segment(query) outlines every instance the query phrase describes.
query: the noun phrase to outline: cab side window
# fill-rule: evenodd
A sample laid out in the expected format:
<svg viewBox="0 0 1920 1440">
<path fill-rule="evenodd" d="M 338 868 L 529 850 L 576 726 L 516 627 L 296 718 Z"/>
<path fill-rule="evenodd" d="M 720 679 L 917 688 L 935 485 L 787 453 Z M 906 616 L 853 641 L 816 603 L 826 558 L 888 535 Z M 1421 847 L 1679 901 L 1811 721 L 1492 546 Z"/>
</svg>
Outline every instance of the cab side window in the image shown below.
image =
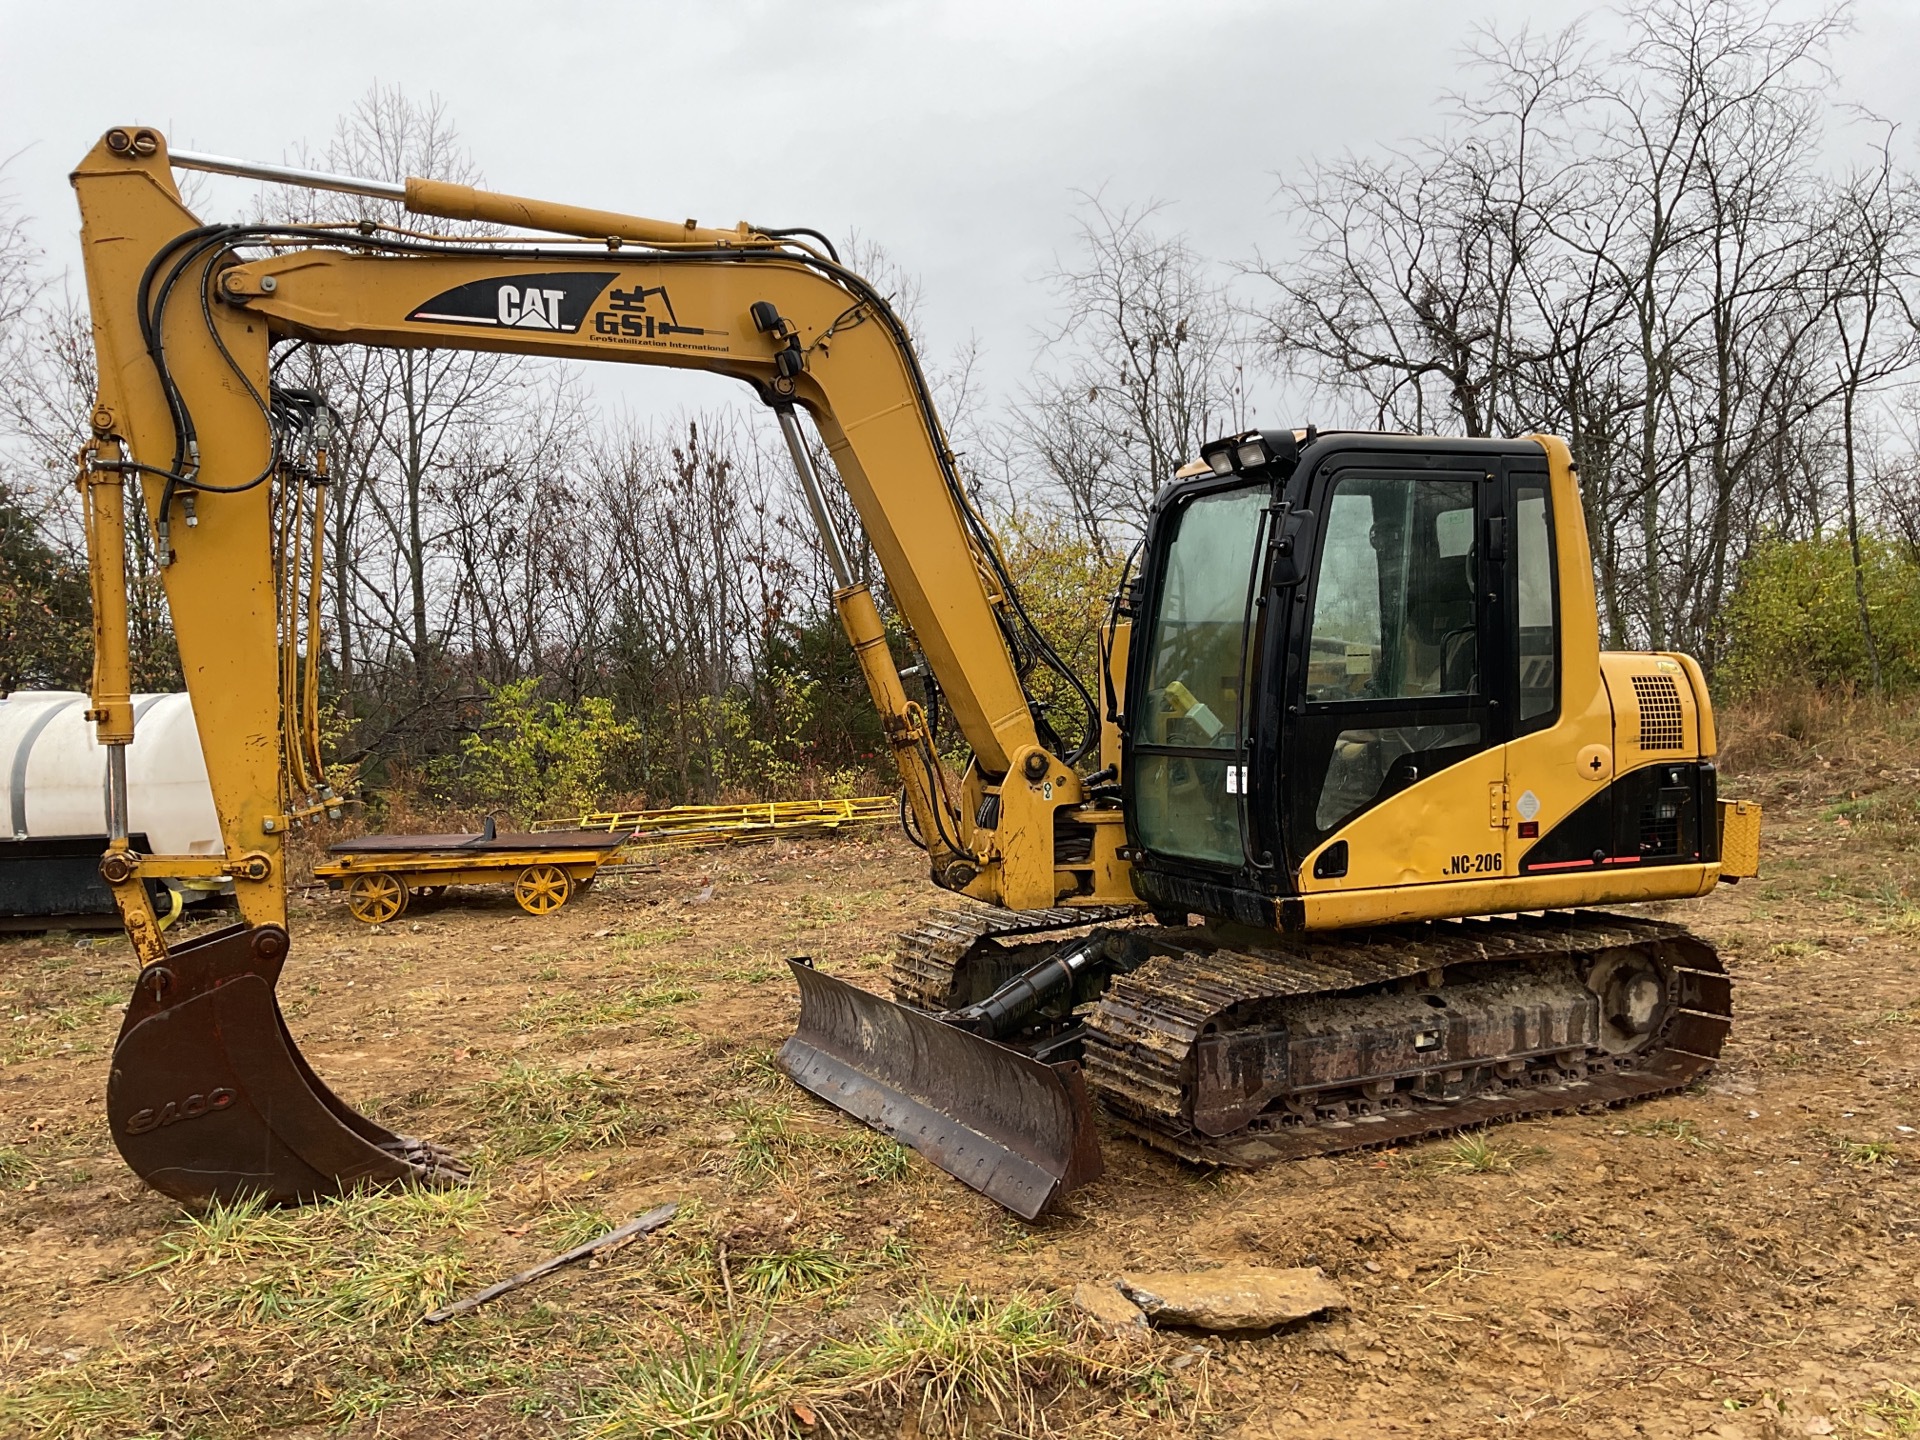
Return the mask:
<svg viewBox="0 0 1920 1440">
<path fill-rule="evenodd" d="M 1475 693 L 1480 689 L 1476 608 L 1475 487 L 1471 481 L 1357 475 L 1338 481 L 1330 496 L 1311 630 L 1307 699 L 1313 702 Z"/>
<path fill-rule="evenodd" d="M 1521 732 L 1540 729 L 1551 723 L 1557 708 L 1557 594 L 1550 501 L 1545 481 L 1525 479 L 1515 489 L 1515 535 L 1517 555 L 1517 639 L 1519 726 Z"/>
<path fill-rule="evenodd" d="M 1153 625 L 1140 642 L 1147 659 L 1147 685 L 1139 698 L 1131 764 L 1135 824 L 1143 845 L 1158 854 L 1212 865 L 1237 866 L 1244 858 L 1241 819 L 1246 771 L 1242 732 L 1251 591 L 1270 491 L 1263 484 L 1197 495 L 1174 520 L 1173 537 L 1162 559 Z"/>
<path fill-rule="evenodd" d="M 1289 823 L 1301 851 L 1401 787 L 1485 748 L 1488 737 L 1482 714 L 1487 690 L 1481 671 L 1477 479 L 1401 472 L 1342 475 L 1328 493 L 1314 594 L 1305 680 L 1306 717 L 1296 728 L 1294 776 L 1312 802 L 1305 813 L 1295 809 Z"/>
</svg>

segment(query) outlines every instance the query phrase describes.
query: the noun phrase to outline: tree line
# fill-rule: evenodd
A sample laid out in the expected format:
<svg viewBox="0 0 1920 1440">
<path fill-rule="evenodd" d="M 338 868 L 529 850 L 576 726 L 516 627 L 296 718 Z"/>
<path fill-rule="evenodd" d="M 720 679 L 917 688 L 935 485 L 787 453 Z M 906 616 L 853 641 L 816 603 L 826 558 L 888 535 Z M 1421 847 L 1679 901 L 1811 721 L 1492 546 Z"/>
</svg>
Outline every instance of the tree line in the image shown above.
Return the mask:
<svg viewBox="0 0 1920 1440">
<path fill-rule="evenodd" d="M 1845 104 L 1828 52 L 1847 20 L 1840 8 L 1802 20 L 1726 0 L 1664 0 L 1630 9 L 1611 44 L 1590 43 L 1579 26 L 1555 35 L 1478 36 L 1446 129 L 1386 155 L 1316 163 L 1283 185 L 1285 200 L 1304 219 L 1304 250 L 1260 269 L 1277 297 L 1262 317 L 1266 342 L 1297 373 L 1356 400 L 1378 424 L 1495 435 L 1547 430 L 1569 437 L 1583 481 L 1606 627 L 1612 642 L 1691 648 L 1711 664 L 1724 657 L 1726 609 L 1745 559 L 1765 536 L 1809 538 L 1844 528 L 1856 577 L 1856 615 L 1870 658 L 1877 647 L 1864 581 L 1862 530 L 1909 503 L 1896 397 L 1915 361 L 1916 186 L 1895 127 Z"/>
<path fill-rule="evenodd" d="M 1874 599 L 1876 564 L 1908 595 L 1920 549 L 1915 363 L 1920 360 L 1920 200 L 1909 135 L 1847 101 L 1830 50 L 1850 22 L 1844 6 L 1799 19 L 1741 0 L 1650 0 L 1546 34 L 1476 30 L 1434 130 L 1389 148 L 1308 159 L 1276 176 L 1277 238 L 1271 251 L 1209 266 L 1183 240 L 1154 234 L 1151 209 L 1090 209 L 1081 258 L 1053 277 L 1068 309 L 1055 337 L 1073 348 L 1032 385 L 1013 427 L 1089 536 L 1121 533 L 1193 434 L 1244 420 L 1249 371 L 1283 379 L 1304 420 L 1425 433 L 1566 436 L 1580 471 L 1606 642 L 1692 650 L 1715 672 L 1740 644 L 1784 655 L 1795 646 L 1737 594 L 1751 558 L 1780 544 L 1809 546 L 1799 562 L 1850 591 L 1849 613 L 1827 619 L 1852 629 L 1860 664 L 1819 674 L 1879 690 L 1920 667 L 1913 652 L 1883 653 L 1912 627 Z"/>
<path fill-rule="evenodd" d="M 1075 241 L 1050 271 L 1032 368 L 1008 395 L 984 394 L 975 347 L 922 347 L 967 477 L 1055 641 L 1091 672 L 1096 627 L 1155 490 L 1208 439 L 1256 423 L 1569 438 L 1580 473 L 1608 642 L 1691 649 L 1730 682 L 1758 686 L 1810 677 L 1881 689 L 1920 682 L 1912 578 L 1920 578 L 1920 468 L 1912 435 L 1917 186 L 1897 127 L 1847 105 L 1830 57 L 1845 10 L 1792 19 L 1746 0 L 1649 0 L 1552 34 L 1476 31 L 1433 132 L 1391 147 L 1291 163 L 1274 179 L 1270 249 L 1238 257 L 1207 253 L 1158 205 L 1079 195 Z M 278 381 L 324 393 L 335 408 L 322 683 L 332 746 L 373 785 L 524 812 L 622 797 L 659 802 L 864 787 L 883 745 L 830 608 L 831 580 L 770 420 L 747 407 L 646 418 L 598 404 L 569 368 L 501 355 L 297 346 L 278 356 Z M 0 230 L 0 687 L 86 684 L 86 593 L 70 488 L 92 372 L 84 307 L 42 264 L 16 211 Z M 481 179 L 442 104 L 376 86 L 300 164 L 381 178 Z M 169 689 L 179 680 L 150 553 L 134 537 L 134 644 L 138 684 Z M 375 200 L 264 190 L 253 219 L 397 221 Z M 916 282 L 887 252 L 855 236 L 847 249 L 922 335 Z"/>
</svg>

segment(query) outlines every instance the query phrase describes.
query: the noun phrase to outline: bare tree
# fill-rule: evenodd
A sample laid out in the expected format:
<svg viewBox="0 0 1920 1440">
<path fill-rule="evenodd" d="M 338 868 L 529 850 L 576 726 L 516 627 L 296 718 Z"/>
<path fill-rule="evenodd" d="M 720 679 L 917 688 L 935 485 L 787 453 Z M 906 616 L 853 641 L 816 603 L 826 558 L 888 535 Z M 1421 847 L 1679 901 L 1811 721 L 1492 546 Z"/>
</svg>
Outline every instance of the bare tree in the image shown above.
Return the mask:
<svg viewBox="0 0 1920 1440">
<path fill-rule="evenodd" d="M 40 614 L 40 623 L 61 634 L 60 648 L 77 652 L 65 670 L 68 684 L 84 680 L 77 655 L 90 644 L 85 547 L 73 481 L 79 448 L 90 434 L 89 419 L 94 403 L 95 369 L 90 316 L 68 288 L 40 272 L 40 254 L 29 238 L 23 218 L 10 207 L 0 205 L 0 503 L 24 539 L 43 549 L 51 569 L 42 585 L 63 599 Z M 147 689 L 175 689 L 182 683 L 151 532 L 145 524 L 126 527 L 130 654 L 134 684 Z M 133 481 L 133 497 L 138 502 L 141 484 Z"/>
<path fill-rule="evenodd" d="M 1805 166 L 1818 139 L 1814 105 L 1828 77 L 1822 57 L 1840 22 L 1831 12 L 1804 22 L 1782 21 L 1770 7 L 1719 0 L 1650 0 L 1627 13 L 1633 41 L 1593 85 L 1598 152 L 1588 213 L 1608 213 L 1607 245 L 1573 241 L 1604 269 L 1626 298 L 1638 365 L 1638 516 L 1642 548 L 1643 609 L 1649 644 L 1669 644 L 1674 609 L 1689 595 L 1703 599 L 1687 640 L 1711 653 L 1713 635 L 1699 623 L 1717 612 L 1727 579 L 1732 504 L 1755 440 L 1769 431 L 1760 413 L 1782 399 L 1807 322 L 1797 283 L 1808 262 Z M 1675 524 L 1664 523 L 1663 505 L 1676 472 L 1687 492 Z M 1707 473 L 1704 495 L 1686 483 L 1702 450 Z M 1680 582 L 1663 590 L 1663 573 Z"/>
<path fill-rule="evenodd" d="M 1065 316 L 1046 337 L 1039 366 L 1015 420 L 1017 438 L 1103 558 L 1125 548 L 1125 537 L 1138 532 L 1157 489 L 1198 454 L 1201 443 L 1245 424 L 1247 405 L 1242 369 L 1244 336 L 1225 283 L 1182 235 L 1163 235 L 1153 227 L 1162 205 L 1110 206 L 1098 193 L 1081 196 L 1078 253 L 1057 265 L 1049 277 Z"/>
<path fill-rule="evenodd" d="M 613 692 L 629 712 L 659 718 L 647 733 L 674 792 L 711 795 L 718 782 L 712 758 L 728 751 L 729 730 L 759 669 L 769 626 L 779 615 L 790 571 L 781 546 L 778 469 L 726 416 L 692 415 L 660 428 L 624 418 L 594 443 L 586 496 L 601 543 L 596 604 L 606 616 Z"/>
<path fill-rule="evenodd" d="M 0 460 L 6 464 L 8 487 L 34 515 L 47 540 L 59 549 L 78 556 L 82 544 L 70 500 L 75 452 L 86 433 L 86 418 L 92 407 L 93 370 L 91 336 L 85 312 L 41 272 L 42 255 L 32 240 L 23 214 L 0 192 L 0 426 L 5 428 Z"/>
<path fill-rule="evenodd" d="M 545 436 L 550 425 L 526 417 L 557 393 L 542 380 L 542 368 L 515 357 L 450 350 L 315 345 L 285 361 L 284 377 L 326 395 L 340 413 L 330 498 L 331 614 L 340 704 L 347 718 L 375 721 L 356 748 L 375 751 L 425 727 L 458 723 L 457 707 L 471 694 L 471 682 L 447 663 L 448 646 L 467 620 L 462 608 L 479 592 L 462 567 L 476 552 L 460 532 L 463 516 L 444 503 L 483 482 L 491 466 L 521 472 L 542 441 L 522 445 L 514 436 Z M 474 184 L 480 178 L 438 96 L 416 101 L 398 87 L 375 84 L 341 119 L 319 155 L 297 154 L 302 164 L 395 181 L 414 175 Z M 426 222 L 373 198 L 288 189 L 266 197 L 265 217 L 295 223 L 363 220 L 418 229 Z M 444 234 L 471 233 L 474 227 L 446 223 Z"/>
<path fill-rule="evenodd" d="M 1312 165 L 1282 190 L 1301 225 L 1300 254 L 1260 267 L 1276 289 L 1261 335 L 1277 365 L 1361 410 L 1365 424 L 1495 435 L 1547 430 L 1569 434 L 1580 469 L 1606 627 L 1613 643 L 1687 644 L 1712 663 L 1720 612 L 1744 551 L 1764 528 L 1818 524 L 1824 465 L 1805 423 L 1837 395 L 1824 352 L 1832 340 L 1821 276 L 1836 213 L 1815 178 L 1832 81 L 1824 51 L 1843 23 L 1833 11 L 1793 20 L 1750 0 L 1643 0 L 1624 11 L 1626 43 L 1600 54 L 1573 28 L 1552 36 L 1482 34 L 1471 53 L 1469 89 L 1453 96 L 1448 130 L 1383 154 Z"/>
<path fill-rule="evenodd" d="M 41 283 L 37 273 L 38 253 L 28 234 L 24 217 L 9 195 L 0 190 L 0 355 L 10 360 L 19 336 L 20 324 L 35 302 Z"/>
<path fill-rule="evenodd" d="M 546 387 L 526 389 L 493 413 L 489 426 L 454 426 L 448 462 L 430 488 L 429 500 L 442 519 L 446 550 L 456 569 L 443 603 L 459 628 L 454 635 L 472 672 L 496 686 L 528 674 L 541 674 L 562 698 L 577 699 L 589 689 L 599 632 L 596 600 L 603 581 L 595 572 L 585 534 L 596 518 L 580 474 L 586 462 L 586 414 L 576 377 L 563 370 Z"/>
<path fill-rule="evenodd" d="M 44 306 L 45 285 L 38 268 L 39 257 L 20 214 L 5 194 L 0 192 L 0 438 L 0 694 L 24 684 L 78 684 L 86 643 L 85 581 L 74 545 L 62 542 L 51 497 L 59 493 L 46 472 L 46 454 L 29 427 L 37 428 L 43 411 L 37 328 Z"/>
<path fill-rule="evenodd" d="M 1885 694 L 1885 682 L 1867 594 L 1861 535 L 1859 428 L 1861 404 L 1875 385 L 1908 369 L 1920 355 L 1920 334 L 1905 286 L 1912 282 L 1915 251 L 1911 238 L 1920 215 L 1911 181 L 1897 172 L 1893 157 L 1893 127 L 1887 125 L 1874 163 L 1846 176 L 1831 199 L 1833 249 L 1828 272 L 1828 304 L 1837 347 L 1835 387 L 1839 396 L 1846 524 L 1855 598 L 1875 696 Z"/>
</svg>

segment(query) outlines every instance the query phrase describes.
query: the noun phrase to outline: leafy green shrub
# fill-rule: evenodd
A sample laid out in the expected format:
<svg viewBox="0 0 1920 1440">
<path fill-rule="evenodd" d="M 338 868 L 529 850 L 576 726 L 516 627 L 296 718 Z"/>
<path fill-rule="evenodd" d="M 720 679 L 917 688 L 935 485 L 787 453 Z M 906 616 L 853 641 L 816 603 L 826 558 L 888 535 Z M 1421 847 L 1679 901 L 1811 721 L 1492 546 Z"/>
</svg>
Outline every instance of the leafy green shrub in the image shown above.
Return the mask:
<svg viewBox="0 0 1920 1440">
<path fill-rule="evenodd" d="M 1871 666 L 1859 616 L 1848 544 L 1843 535 L 1807 540 L 1768 539 L 1749 555 L 1726 613 L 1727 655 L 1716 678 L 1732 699 L 1788 688 L 1865 689 L 1871 685 Z M 1898 693 L 1920 687 L 1920 567 L 1908 553 L 1875 536 L 1862 536 L 1865 592 L 1886 689 Z"/>
<path fill-rule="evenodd" d="M 588 695 L 574 704 L 537 699 L 538 680 L 527 678 L 489 689 L 485 723 L 462 744 L 466 785 L 477 803 L 530 819 L 592 810 L 609 796 L 625 751 L 641 740 L 638 728 L 616 717 L 612 700 Z"/>
</svg>

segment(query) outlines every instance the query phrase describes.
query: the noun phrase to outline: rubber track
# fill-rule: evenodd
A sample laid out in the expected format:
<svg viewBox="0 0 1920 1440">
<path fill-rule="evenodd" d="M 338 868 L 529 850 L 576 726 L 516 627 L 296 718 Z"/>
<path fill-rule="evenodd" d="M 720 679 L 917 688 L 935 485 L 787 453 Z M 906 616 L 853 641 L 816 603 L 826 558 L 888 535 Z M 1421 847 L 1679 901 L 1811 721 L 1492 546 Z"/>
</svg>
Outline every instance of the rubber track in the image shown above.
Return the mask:
<svg viewBox="0 0 1920 1440">
<path fill-rule="evenodd" d="M 1064 931 L 1118 920 L 1140 913 L 1130 907 L 1067 907 L 1022 911 L 982 905 L 935 912 L 924 925 L 900 935 L 892 972 L 892 987 L 895 1000 L 935 1014 L 949 1009 L 955 975 L 981 942 L 1050 931 Z"/>
<path fill-rule="evenodd" d="M 1731 1024 L 1730 981 L 1711 947 L 1679 925 L 1611 914 L 1582 912 L 1448 922 L 1297 937 L 1275 935 L 1272 949 L 1249 951 L 1197 948 L 1159 957 L 1116 979 L 1087 1018 L 1084 1063 L 1088 1081 L 1121 1127 L 1158 1147 L 1201 1163 L 1242 1166 L 1378 1146 L 1522 1116 L 1621 1103 L 1681 1089 L 1710 1067 Z M 1608 1068 L 1561 1083 L 1525 1083 L 1456 1101 L 1424 1101 L 1362 1118 L 1307 1122 L 1289 1116 L 1233 1136 L 1213 1138 L 1194 1131 L 1183 1115 L 1196 1044 L 1207 1024 L 1233 1007 L 1257 1001 L 1350 991 L 1442 969 L 1532 958 L 1579 957 L 1617 946 L 1640 946 L 1677 941 L 1666 948 L 1672 1009 L 1662 1033 L 1624 1068 Z"/>
</svg>

